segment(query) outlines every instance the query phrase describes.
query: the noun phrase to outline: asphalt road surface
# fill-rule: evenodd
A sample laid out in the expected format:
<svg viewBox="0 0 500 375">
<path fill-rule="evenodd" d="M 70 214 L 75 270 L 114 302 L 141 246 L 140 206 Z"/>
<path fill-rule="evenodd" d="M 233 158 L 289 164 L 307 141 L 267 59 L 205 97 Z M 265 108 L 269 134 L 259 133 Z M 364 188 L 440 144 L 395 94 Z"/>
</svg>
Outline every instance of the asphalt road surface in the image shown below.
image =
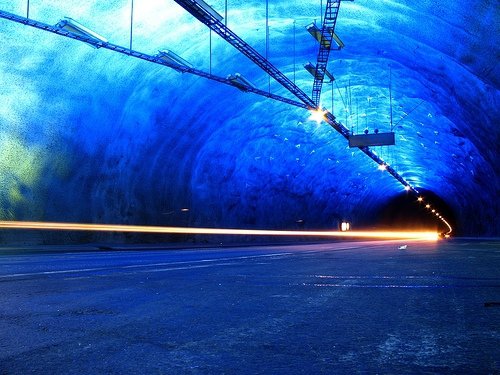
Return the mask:
<svg viewBox="0 0 500 375">
<path fill-rule="evenodd" d="M 44 253 L 0 255 L 0 374 L 136 374 L 327 374 L 377 373 L 389 374 L 440 373 L 500 373 L 500 242 L 455 240 L 434 242 L 381 241 L 324 243 L 311 245 L 267 246 L 215 249 L 155 250 L 122 250 Z"/>
</svg>

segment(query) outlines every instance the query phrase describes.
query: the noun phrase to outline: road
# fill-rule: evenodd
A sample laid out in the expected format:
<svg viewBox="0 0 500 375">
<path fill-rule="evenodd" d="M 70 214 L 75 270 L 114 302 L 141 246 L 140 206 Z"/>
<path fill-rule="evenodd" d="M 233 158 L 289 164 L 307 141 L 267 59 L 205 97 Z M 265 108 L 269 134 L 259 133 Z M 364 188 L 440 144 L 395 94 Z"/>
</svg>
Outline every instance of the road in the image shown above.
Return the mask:
<svg viewBox="0 0 500 375">
<path fill-rule="evenodd" d="M 374 241 L 208 249 L 161 250 L 112 250 L 95 252 L 63 252 L 44 254 L 10 254 L 0 256 L 0 374 L 49 373 L 53 374 L 138 373 L 196 374 L 231 373 L 381 373 L 494 373 L 500 371 L 500 296 L 500 243 L 496 241 L 450 241 L 428 242 Z M 404 250 L 398 249 L 401 244 L 409 245 Z"/>
</svg>

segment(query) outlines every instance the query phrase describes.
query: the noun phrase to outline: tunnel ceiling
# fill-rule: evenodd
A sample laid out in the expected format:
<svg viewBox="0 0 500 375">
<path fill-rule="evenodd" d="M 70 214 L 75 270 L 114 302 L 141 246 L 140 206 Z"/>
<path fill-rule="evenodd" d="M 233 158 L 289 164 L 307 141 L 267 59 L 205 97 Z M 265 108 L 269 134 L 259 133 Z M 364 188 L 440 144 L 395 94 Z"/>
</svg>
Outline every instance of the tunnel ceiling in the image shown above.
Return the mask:
<svg viewBox="0 0 500 375">
<path fill-rule="evenodd" d="M 347 141 L 327 124 L 310 121 L 308 111 L 224 85 L 126 56 L 2 19 L 0 23 L 0 85 L 0 218 L 7 219 L 266 228 L 331 228 L 344 218 L 355 225 L 376 225 L 376 213 L 403 191 L 403 186 L 357 149 L 348 149 Z M 413 186 L 435 193 L 455 215 L 460 234 L 499 236 L 499 164 L 500 10 L 496 1 L 459 2 L 431 1 L 342 1 L 336 29 L 346 48 L 331 52 L 328 68 L 336 77 L 333 93 L 333 113 L 346 127 L 360 133 L 366 128 L 390 131 L 389 80 L 392 84 L 393 121 L 397 145 L 373 148 Z M 268 90 L 268 77 L 225 41 L 212 33 L 210 58 L 210 31 L 172 0 L 134 0 L 133 49 L 153 55 L 167 47 L 201 70 L 225 77 L 238 71 L 262 90 Z M 303 27 L 322 17 L 320 1 L 269 1 L 269 60 L 309 95 L 312 89 L 312 76 L 301 66 L 316 59 L 318 45 Z M 52 1 L 30 2 L 30 18 L 53 25 L 68 15 L 118 45 L 129 47 L 131 1 Z M 266 25 L 265 1 L 229 1 L 226 24 L 259 52 L 265 55 Z M 26 1 L 1 1 L 0 9 L 26 17 Z M 332 111 L 332 85 L 324 83 L 322 105 Z M 270 80 L 270 92 L 292 98 L 277 82 Z M 213 0 L 209 3 L 224 16 L 225 2 Z"/>
</svg>

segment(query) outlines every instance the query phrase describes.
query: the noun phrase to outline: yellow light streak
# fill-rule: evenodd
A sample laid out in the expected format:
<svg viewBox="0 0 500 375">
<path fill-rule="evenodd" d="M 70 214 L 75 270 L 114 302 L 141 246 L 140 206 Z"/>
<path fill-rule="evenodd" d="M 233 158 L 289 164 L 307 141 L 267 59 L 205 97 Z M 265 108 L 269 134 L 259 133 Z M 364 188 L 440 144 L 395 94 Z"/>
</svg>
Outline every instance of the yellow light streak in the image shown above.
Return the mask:
<svg viewBox="0 0 500 375">
<path fill-rule="evenodd" d="M 61 230 L 70 231 L 130 232 L 172 234 L 196 234 L 219 235 L 241 235 L 264 236 L 298 236 L 321 237 L 338 237 L 361 238 L 396 239 L 438 240 L 438 233 L 427 231 L 349 231 L 345 232 L 337 231 L 298 231 L 235 229 L 229 228 L 201 228 L 179 227 L 153 226 L 101 224 L 64 223 L 56 222 L 8 221 L 0 221 L 0 228 L 7 229 Z"/>
<path fill-rule="evenodd" d="M 453 230 L 450 224 L 443 218 L 441 218 L 442 222 L 448 227 L 449 231 L 445 233 L 445 236 L 450 237 L 450 235 Z"/>
</svg>

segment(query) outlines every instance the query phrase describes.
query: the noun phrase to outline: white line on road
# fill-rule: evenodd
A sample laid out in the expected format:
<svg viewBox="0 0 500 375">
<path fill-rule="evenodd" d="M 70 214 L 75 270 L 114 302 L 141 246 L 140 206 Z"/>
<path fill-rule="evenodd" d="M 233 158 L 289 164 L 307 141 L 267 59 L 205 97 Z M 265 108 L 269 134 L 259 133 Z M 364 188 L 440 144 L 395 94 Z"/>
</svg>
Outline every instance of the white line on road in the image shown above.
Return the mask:
<svg viewBox="0 0 500 375">
<path fill-rule="evenodd" d="M 26 273 L 20 273 L 4 275 L 0 275 L 0 279 L 13 278 L 18 277 L 29 276 L 46 275 L 59 274 L 83 272 L 87 272 L 108 270 L 125 269 L 147 267 L 151 267 L 166 266 L 178 264 L 189 264 L 207 262 L 212 262 L 236 260 L 269 257 L 279 257 L 293 254 L 291 253 L 274 253 L 272 254 L 231 257 L 209 259 L 205 259 L 189 261 L 185 261 L 161 263 L 145 264 L 116 267 L 104 267 L 88 268 L 64 270 L 47 271 Z M 173 268 L 177 270 L 181 268 Z M 147 270 L 142 272 L 148 272 Z"/>
</svg>

